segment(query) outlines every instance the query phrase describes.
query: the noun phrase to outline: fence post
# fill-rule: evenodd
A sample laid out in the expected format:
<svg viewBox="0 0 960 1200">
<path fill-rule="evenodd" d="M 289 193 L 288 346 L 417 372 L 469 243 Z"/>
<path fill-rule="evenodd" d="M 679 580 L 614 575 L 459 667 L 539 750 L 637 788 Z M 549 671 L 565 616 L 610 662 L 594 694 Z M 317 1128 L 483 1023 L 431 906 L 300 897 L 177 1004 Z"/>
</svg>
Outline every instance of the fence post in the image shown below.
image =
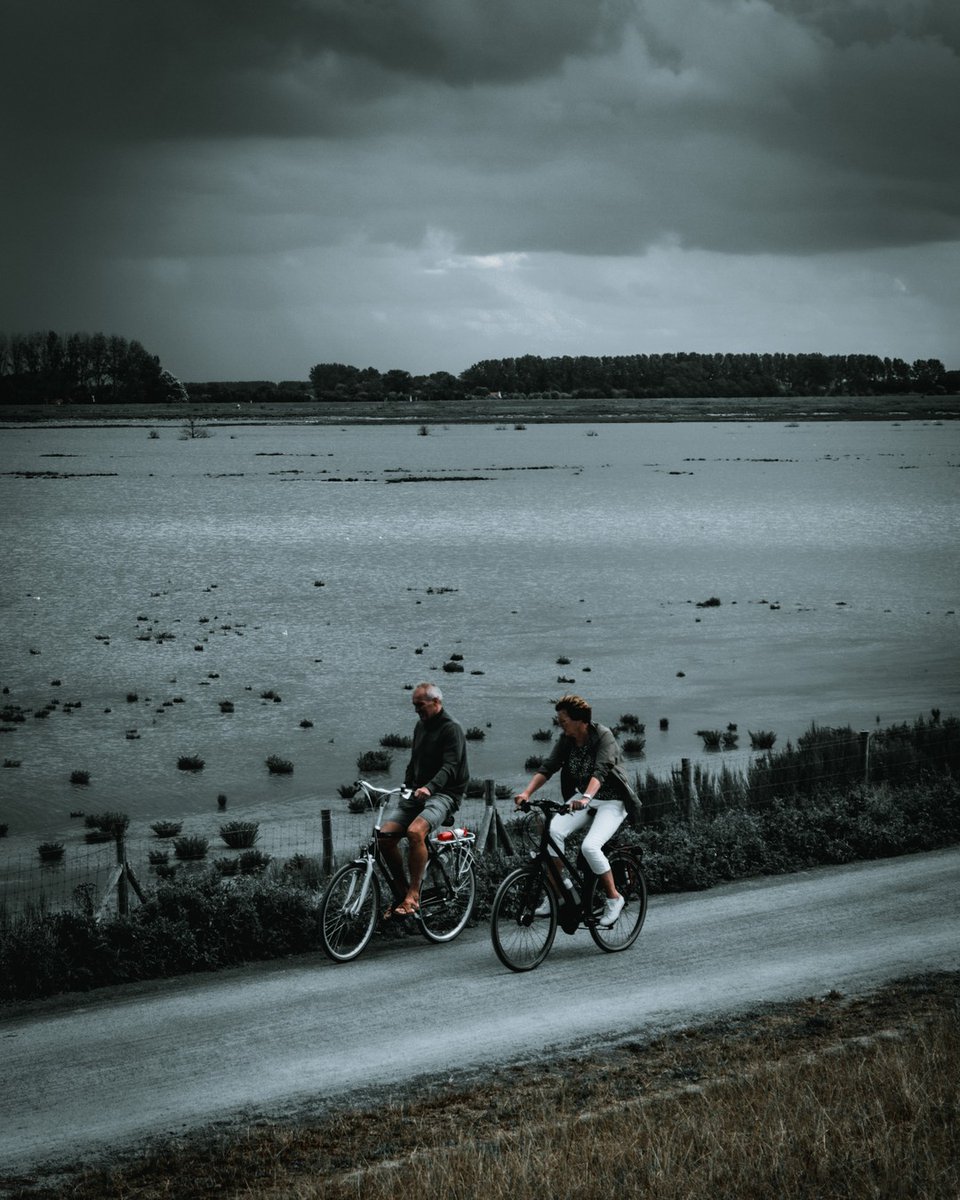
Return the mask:
<svg viewBox="0 0 960 1200">
<path fill-rule="evenodd" d="M 331 874 L 333 870 L 334 860 L 331 815 L 331 810 L 324 808 L 321 812 L 322 854 L 322 870 L 325 876 Z"/>
<path fill-rule="evenodd" d="M 129 909 L 129 900 L 127 884 L 127 868 L 126 861 L 124 831 L 122 827 L 118 827 L 116 831 L 116 861 L 119 869 L 117 879 L 117 907 L 118 915 L 122 917 L 127 916 Z"/>
<path fill-rule="evenodd" d="M 141 903 L 146 903 L 146 897 L 126 859 L 124 830 L 122 826 L 115 829 L 116 865 L 95 917 L 97 921 L 103 918 L 111 901 L 111 893 L 116 887 L 117 895 L 117 910 L 120 917 L 127 916 L 129 909 L 129 888 L 133 889 Z"/>
<path fill-rule="evenodd" d="M 870 735 L 869 731 L 860 731 L 858 735 L 859 747 L 859 758 L 862 777 L 865 785 L 869 784 L 870 780 L 869 751 L 869 745 Z"/>
<path fill-rule="evenodd" d="M 513 855 L 514 851 L 509 836 L 495 807 L 495 780 L 487 777 L 484 781 L 484 797 L 485 807 L 477 840 L 477 848 L 480 853 L 502 849 L 507 855 Z"/>
</svg>

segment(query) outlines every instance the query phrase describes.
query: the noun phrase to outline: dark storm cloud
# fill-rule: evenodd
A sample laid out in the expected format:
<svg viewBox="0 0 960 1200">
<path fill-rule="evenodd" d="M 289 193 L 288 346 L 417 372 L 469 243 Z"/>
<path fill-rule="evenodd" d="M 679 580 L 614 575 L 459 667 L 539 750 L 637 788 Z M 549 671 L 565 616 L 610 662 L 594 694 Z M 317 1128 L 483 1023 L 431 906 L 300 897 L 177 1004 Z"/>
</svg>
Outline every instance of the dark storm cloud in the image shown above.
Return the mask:
<svg viewBox="0 0 960 1200">
<path fill-rule="evenodd" d="M 4 67 L 8 89 L 17 97 L 23 124 L 59 137 L 74 131 L 90 136 L 203 137 L 213 135 L 300 135 L 337 133 L 339 116 L 349 129 L 351 109 L 405 86 L 410 80 L 433 81 L 458 89 L 481 83 L 515 83 L 553 72 L 570 55 L 601 53 L 615 44 L 630 11 L 628 0 L 527 0 L 519 5 L 512 0 L 366 0 L 171 0 L 167 3 L 120 0 L 37 0 L 16 4 L 7 27 Z"/>
<path fill-rule="evenodd" d="M 394 281 L 422 261 L 426 280 L 446 287 L 439 313 L 423 288 L 423 323 L 442 326 L 457 282 L 478 309 L 468 320 L 498 323 L 524 328 L 516 310 L 531 303 L 513 267 L 495 272 L 488 264 L 557 255 L 576 279 L 577 259 L 607 258 L 624 271 L 668 248 L 675 264 L 683 253 L 792 259 L 831 254 L 893 253 L 960 239 L 960 5 L 950 0 L 168 0 L 14 0 L 6 6 L 0 54 L 0 111 L 6 184 L 0 196 L 0 251 L 7 275 L 0 327 L 117 325 L 132 299 L 148 325 L 154 304 L 166 329 L 172 305 L 203 301 L 204 321 L 216 310 L 217 288 L 277 323 L 311 328 L 331 286 L 356 292 L 355 324 L 369 293 L 372 312 L 387 261 Z M 558 302 L 575 311 L 577 286 L 555 283 Z"/>
<path fill-rule="evenodd" d="M 100 180 L 123 194 L 136 178 L 145 145 L 279 138 L 314 139 L 316 170 L 331 166 L 314 204 L 307 193 L 291 198 L 318 241 L 338 236 L 336 208 L 325 198 L 355 176 L 359 192 L 346 208 L 372 235 L 414 244 L 432 222 L 442 224 L 472 250 L 524 249 L 633 254 L 665 235 L 687 244 L 734 252 L 767 249 L 813 250 L 951 238 L 960 230 L 958 17 L 940 0 L 854 0 L 848 5 L 802 0 L 744 4 L 723 0 L 522 0 L 281 0 L 269 3 L 211 0 L 36 2 L 16 4 L 5 37 L 5 87 L 18 103 L 7 141 L 17 167 L 45 193 L 56 168 L 80 207 L 96 212 Z M 388 211 L 363 184 L 380 170 L 402 196 Z M 147 211 L 158 200 L 145 179 Z"/>
</svg>

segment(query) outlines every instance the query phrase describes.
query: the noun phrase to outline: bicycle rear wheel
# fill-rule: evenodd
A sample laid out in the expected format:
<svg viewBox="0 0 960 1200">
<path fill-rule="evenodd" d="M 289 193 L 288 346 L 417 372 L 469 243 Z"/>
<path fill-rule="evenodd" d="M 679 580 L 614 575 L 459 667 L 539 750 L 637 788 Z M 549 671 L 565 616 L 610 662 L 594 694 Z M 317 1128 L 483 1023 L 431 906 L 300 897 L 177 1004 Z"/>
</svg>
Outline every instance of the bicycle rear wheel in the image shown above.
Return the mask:
<svg viewBox="0 0 960 1200">
<path fill-rule="evenodd" d="M 545 959 L 553 943 L 557 931 L 558 907 L 554 894 L 545 885 L 540 867 L 520 867 L 507 875 L 500 885 L 494 898 L 491 911 L 491 935 L 494 949 L 501 962 L 510 969 L 517 972 L 532 970 Z M 545 901 L 548 905 L 548 915 L 538 917 L 535 912 Z"/>
<path fill-rule="evenodd" d="M 472 912 L 476 891 L 476 880 L 470 848 L 453 847 L 429 858 L 421 886 L 419 915 L 423 934 L 430 942 L 441 943 L 452 941 L 465 927 Z"/>
<path fill-rule="evenodd" d="M 376 926 L 380 903 L 380 887 L 375 873 L 370 876 L 365 894 L 363 885 L 367 872 L 366 866 L 359 863 L 348 863 L 333 875 L 324 893 L 319 910 L 320 937 L 323 948 L 330 958 L 339 962 L 348 961 L 358 956 L 370 941 Z"/>
<path fill-rule="evenodd" d="M 603 909 L 605 898 L 602 888 L 596 886 L 596 876 L 590 909 L 594 920 L 588 927 L 595 943 L 605 952 L 617 952 L 627 949 L 638 937 L 645 920 L 647 905 L 647 894 L 646 883 L 638 859 L 626 848 L 621 849 L 613 848 L 608 856 L 616 887 L 626 902 L 615 924 L 609 928 L 601 928 L 596 922 Z"/>
</svg>

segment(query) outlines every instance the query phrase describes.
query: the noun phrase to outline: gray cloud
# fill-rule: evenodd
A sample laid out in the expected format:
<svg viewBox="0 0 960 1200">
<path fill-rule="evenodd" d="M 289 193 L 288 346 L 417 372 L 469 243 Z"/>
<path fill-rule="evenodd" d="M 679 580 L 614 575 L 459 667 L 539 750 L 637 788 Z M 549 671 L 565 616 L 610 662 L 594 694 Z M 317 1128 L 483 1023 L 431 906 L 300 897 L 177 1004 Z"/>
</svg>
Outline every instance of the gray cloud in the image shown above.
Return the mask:
<svg viewBox="0 0 960 1200">
<path fill-rule="evenodd" d="M 378 278 L 383 257 L 407 261 L 440 238 L 459 256 L 545 255 L 629 263 L 661 246 L 731 256 L 819 256 L 955 243 L 960 237 L 960 150 L 955 114 L 960 108 L 960 10 L 946 0 L 756 0 L 748 5 L 727 0 L 318 0 L 148 0 L 15 0 L 7 17 L 0 66 L 7 179 L 0 235 L 10 296 L 0 307 L 0 326 L 107 323 L 119 293 L 128 297 L 157 279 L 189 302 L 192 288 L 208 312 L 216 281 L 257 275 L 239 264 L 257 262 L 274 283 L 262 303 L 284 306 L 283 264 L 337 256 L 337 286 L 343 288 L 342 254 L 353 253 L 361 280 Z M 429 325 L 430 290 L 419 300 Z M 150 300 L 136 297 L 149 323 Z"/>
</svg>

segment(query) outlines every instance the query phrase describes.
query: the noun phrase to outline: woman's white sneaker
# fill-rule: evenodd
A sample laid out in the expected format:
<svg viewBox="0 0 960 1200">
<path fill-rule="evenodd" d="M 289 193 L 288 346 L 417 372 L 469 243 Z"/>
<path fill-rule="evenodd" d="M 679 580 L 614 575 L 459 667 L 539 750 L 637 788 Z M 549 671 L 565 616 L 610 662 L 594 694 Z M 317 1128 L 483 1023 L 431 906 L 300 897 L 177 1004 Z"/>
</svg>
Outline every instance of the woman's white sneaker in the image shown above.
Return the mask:
<svg viewBox="0 0 960 1200">
<path fill-rule="evenodd" d="M 624 897 L 619 895 L 614 899 L 608 898 L 605 902 L 603 911 L 598 923 L 601 928 L 610 928 L 616 923 L 625 905 L 625 901 Z"/>
</svg>

